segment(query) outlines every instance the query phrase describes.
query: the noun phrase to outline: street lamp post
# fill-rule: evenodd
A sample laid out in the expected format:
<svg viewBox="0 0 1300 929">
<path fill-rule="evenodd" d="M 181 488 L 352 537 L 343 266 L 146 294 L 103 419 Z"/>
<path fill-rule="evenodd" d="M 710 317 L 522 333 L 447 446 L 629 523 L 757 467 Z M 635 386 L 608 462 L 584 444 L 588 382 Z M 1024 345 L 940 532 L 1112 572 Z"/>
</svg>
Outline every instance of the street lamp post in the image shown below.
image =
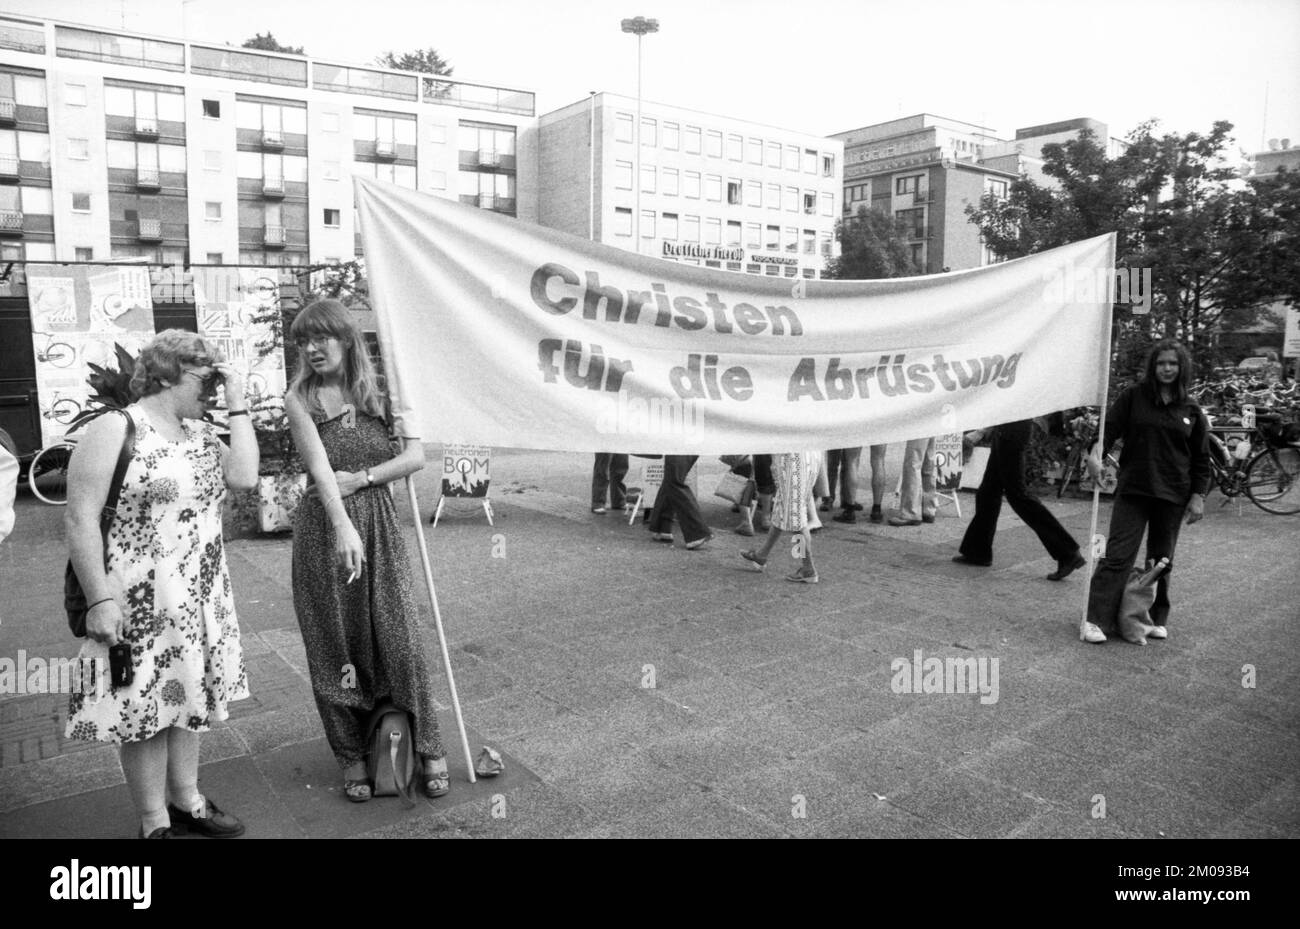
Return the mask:
<svg viewBox="0 0 1300 929">
<path fill-rule="evenodd" d="M 658 20 L 638 16 L 631 19 L 622 19 L 621 28 L 624 33 L 636 34 L 638 41 L 638 70 L 637 93 L 636 126 L 634 140 L 636 150 L 634 162 L 635 166 L 634 183 L 635 196 L 634 241 L 635 250 L 640 254 L 641 246 L 641 172 L 642 92 L 642 39 L 644 35 L 659 32 Z"/>
</svg>

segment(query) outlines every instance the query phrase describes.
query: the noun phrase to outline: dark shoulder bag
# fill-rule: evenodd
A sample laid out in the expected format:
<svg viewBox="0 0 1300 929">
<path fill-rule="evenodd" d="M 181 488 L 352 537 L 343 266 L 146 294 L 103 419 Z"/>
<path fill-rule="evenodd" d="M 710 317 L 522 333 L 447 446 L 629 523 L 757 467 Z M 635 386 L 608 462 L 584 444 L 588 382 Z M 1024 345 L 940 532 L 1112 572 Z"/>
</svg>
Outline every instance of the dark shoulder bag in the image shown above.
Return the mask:
<svg viewBox="0 0 1300 929">
<path fill-rule="evenodd" d="M 108 535 L 114 518 L 123 482 L 134 451 L 135 426 L 131 416 L 122 410 L 114 410 L 124 416 L 127 423 L 125 436 L 104 506 L 100 515 L 100 524 L 105 570 L 108 566 Z M 74 569 L 70 558 L 65 569 L 64 605 L 70 629 L 75 637 L 81 638 L 86 636 L 87 604 L 85 593 Z"/>
</svg>

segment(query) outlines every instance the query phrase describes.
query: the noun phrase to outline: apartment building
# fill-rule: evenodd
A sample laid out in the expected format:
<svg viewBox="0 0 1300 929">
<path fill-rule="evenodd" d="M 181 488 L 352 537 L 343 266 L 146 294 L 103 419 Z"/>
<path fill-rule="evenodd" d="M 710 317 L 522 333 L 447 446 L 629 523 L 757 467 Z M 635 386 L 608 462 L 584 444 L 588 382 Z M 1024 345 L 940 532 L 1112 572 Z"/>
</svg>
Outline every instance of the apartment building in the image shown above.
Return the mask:
<svg viewBox="0 0 1300 929">
<path fill-rule="evenodd" d="M 532 221 L 537 219 L 535 100 L 533 93 L 413 73 L 3 15 L 0 19 L 0 260 L 94 260 L 139 258 L 158 263 L 294 265 L 351 258 L 361 248 L 350 179 L 359 173 Z"/>
<path fill-rule="evenodd" d="M 818 278 L 836 247 L 834 234 L 842 190 L 843 145 L 837 140 L 647 101 L 641 103 L 640 146 L 637 150 L 636 98 L 600 93 L 539 117 L 539 223 L 611 245 L 670 260 L 740 272 L 794 278 Z"/>
</svg>

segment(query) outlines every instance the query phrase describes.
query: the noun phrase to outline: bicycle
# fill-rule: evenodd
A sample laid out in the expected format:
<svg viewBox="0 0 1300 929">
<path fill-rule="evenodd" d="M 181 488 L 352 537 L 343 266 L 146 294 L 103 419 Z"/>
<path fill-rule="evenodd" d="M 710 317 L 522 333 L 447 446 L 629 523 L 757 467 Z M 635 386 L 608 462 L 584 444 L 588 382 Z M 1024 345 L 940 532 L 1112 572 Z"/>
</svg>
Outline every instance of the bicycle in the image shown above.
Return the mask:
<svg viewBox="0 0 1300 929">
<path fill-rule="evenodd" d="M 82 411 L 82 405 L 75 398 L 64 396 L 56 391 L 53 400 L 49 409 L 42 412 L 42 416 L 55 422 L 64 425 L 71 423 Z"/>
<path fill-rule="evenodd" d="M 70 367 L 75 361 L 77 356 L 76 349 L 68 343 L 55 341 L 53 334 L 46 334 L 46 348 L 36 350 L 36 358 L 38 362 L 45 363 L 61 368 Z"/>
<path fill-rule="evenodd" d="M 1245 456 L 1244 462 L 1234 453 L 1229 451 L 1223 440 L 1213 432 L 1209 432 L 1212 478 L 1225 498 L 1221 506 L 1243 494 L 1264 511 L 1276 515 L 1291 515 L 1300 513 L 1300 447 L 1287 438 L 1295 432 L 1278 423 L 1275 429 L 1256 428 L 1254 434 L 1264 438 L 1264 447 Z"/>
</svg>

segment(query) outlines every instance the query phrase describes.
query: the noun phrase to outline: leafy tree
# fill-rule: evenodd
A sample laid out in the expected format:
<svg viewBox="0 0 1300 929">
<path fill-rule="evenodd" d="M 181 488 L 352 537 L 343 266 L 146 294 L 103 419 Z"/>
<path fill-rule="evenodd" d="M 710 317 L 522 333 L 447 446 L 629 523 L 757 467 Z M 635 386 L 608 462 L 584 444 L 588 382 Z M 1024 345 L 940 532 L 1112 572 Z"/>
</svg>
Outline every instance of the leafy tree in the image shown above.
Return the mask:
<svg viewBox="0 0 1300 929">
<path fill-rule="evenodd" d="M 434 48 L 430 47 L 396 55 L 391 49 L 375 59 L 376 64 L 389 68 L 451 77 L 454 69 Z"/>
<path fill-rule="evenodd" d="M 857 214 L 837 222 L 836 236 L 841 245 L 841 255 L 828 261 L 822 277 L 833 279 L 855 280 L 889 278 L 914 275 L 920 272 L 912 258 L 911 250 L 908 244 L 909 226 L 906 221 L 879 210 L 872 210 L 864 204 L 859 207 Z"/>
<path fill-rule="evenodd" d="M 303 47 L 294 47 L 280 44 L 269 30 L 265 36 L 259 33 L 244 42 L 241 47 L 245 48 L 297 55 L 306 55 Z"/>
<path fill-rule="evenodd" d="M 1131 316 L 1126 305 L 1116 307 L 1116 366 L 1129 368 L 1152 337 L 1171 334 L 1188 343 L 1202 371 L 1216 363 L 1215 335 L 1223 328 L 1253 323 L 1263 305 L 1296 290 L 1296 179 L 1283 174 L 1241 187 L 1227 161 L 1231 124 L 1220 120 L 1208 133 L 1158 134 L 1155 122 L 1143 123 L 1128 137 L 1126 151 L 1112 160 L 1089 132 L 1069 142 L 1044 146 L 1044 172 L 1060 185 L 1049 189 L 1025 177 L 1013 182 L 1005 200 L 987 196 L 966 211 L 993 252 L 1001 258 L 1013 258 L 1113 231 L 1117 233 L 1117 266 L 1151 270 L 1154 307 L 1150 318 Z"/>
</svg>

